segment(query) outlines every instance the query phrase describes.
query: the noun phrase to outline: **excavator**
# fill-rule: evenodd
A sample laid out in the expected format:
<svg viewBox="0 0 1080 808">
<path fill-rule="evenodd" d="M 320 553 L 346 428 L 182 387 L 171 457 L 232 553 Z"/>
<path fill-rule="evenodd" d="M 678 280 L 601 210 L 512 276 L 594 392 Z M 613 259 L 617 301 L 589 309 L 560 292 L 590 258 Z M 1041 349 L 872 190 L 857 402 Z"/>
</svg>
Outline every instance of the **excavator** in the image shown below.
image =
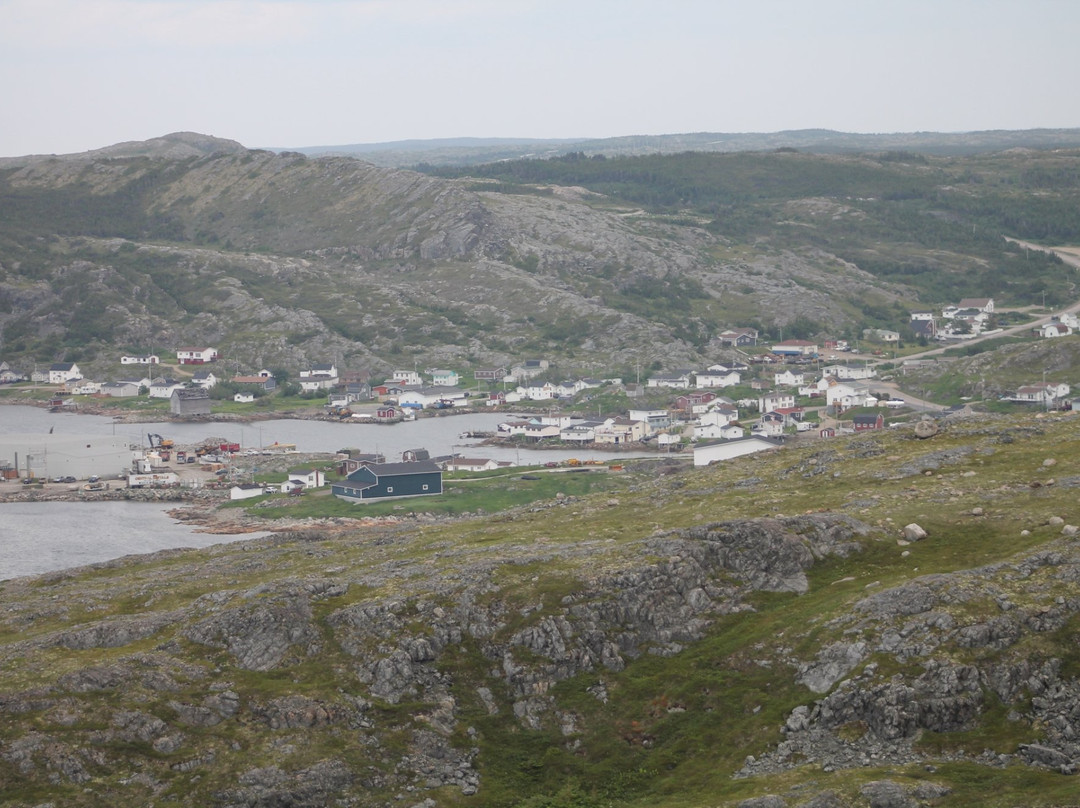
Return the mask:
<svg viewBox="0 0 1080 808">
<path fill-rule="evenodd" d="M 174 446 L 174 441 L 171 439 L 163 438 L 160 434 L 152 433 L 148 433 L 150 448 L 165 449 L 172 449 Z"/>
</svg>

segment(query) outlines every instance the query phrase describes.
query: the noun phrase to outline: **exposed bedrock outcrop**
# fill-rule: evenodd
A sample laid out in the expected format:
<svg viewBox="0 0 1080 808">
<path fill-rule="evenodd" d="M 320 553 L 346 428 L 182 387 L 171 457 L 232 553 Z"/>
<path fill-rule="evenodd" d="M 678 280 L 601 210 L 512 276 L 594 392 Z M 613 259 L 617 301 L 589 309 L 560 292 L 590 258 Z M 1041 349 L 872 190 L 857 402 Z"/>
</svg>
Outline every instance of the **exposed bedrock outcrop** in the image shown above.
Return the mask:
<svg viewBox="0 0 1080 808">
<path fill-rule="evenodd" d="M 996 750 L 974 750 L 978 761 L 994 766 L 1018 761 L 1071 774 L 1080 768 L 1080 685 L 1072 665 L 1045 653 L 1040 636 L 1071 629 L 1080 610 L 1075 584 L 1080 578 L 1080 546 L 1063 540 L 1055 546 L 1028 553 L 1009 563 L 955 573 L 931 575 L 868 596 L 855 605 L 850 616 L 833 620 L 833 628 L 842 629 L 846 640 L 823 647 L 812 660 L 800 664 L 797 679 L 822 698 L 793 709 L 784 726 L 785 740 L 767 755 L 748 758 L 741 776 L 777 772 L 812 760 L 830 769 L 885 763 L 902 763 L 920 759 L 917 742 L 927 732 L 945 733 L 979 728 L 988 710 L 1000 704 L 1010 720 L 1025 728 L 1040 741 Z M 1074 631 L 1070 643 L 1080 642 L 1080 632 Z M 947 754 L 963 759 L 963 751 Z"/>
</svg>

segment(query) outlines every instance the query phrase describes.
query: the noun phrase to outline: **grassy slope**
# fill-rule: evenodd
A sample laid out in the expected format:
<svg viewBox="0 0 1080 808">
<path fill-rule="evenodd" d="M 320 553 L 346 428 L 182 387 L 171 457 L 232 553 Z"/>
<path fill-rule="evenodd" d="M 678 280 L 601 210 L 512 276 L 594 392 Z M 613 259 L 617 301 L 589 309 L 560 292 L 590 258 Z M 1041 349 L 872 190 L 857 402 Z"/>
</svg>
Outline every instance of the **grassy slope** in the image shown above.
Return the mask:
<svg viewBox="0 0 1080 808">
<path fill-rule="evenodd" d="M 654 531 L 735 518 L 833 509 L 850 513 L 882 529 L 861 554 L 815 565 L 808 595 L 757 595 L 755 611 L 719 620 L 708 638 L 672 658 L 644 657 L 620 673 L 592 673 L 557 685 L 558 702 L 581 715 L 578 749 L 570 750 L 556 730 L 524 731 L 511 716 L 510 703 L 499 697 L 500 714 L 488 715 L 469 683 L 482 677 L 487 665 L 467 642 L 447 653 L 440 664 L 455 679 L 461 727 L 476 727 L 483 789 L 467 803 L 479 806 L 703 806 L 810 785 L 854 796 L 860 783 L 886 776 L 911 781 L 929 777 L 920 766 L 877 768 L 826 774 L 815 765 L 770 778 L 732 780 L 746 754 L 761 754 L 781 738 L 777 730 L 788 710 L 815 697 L 793 681 L 790 658 L 809 659 L 819 645 L 838 638 L 828 622 L 870 592 L 931 573 L 958 571 L 995 562 L 1057 538 L 1045 521 L 1055 514 L 1077 523 L 1075 488 L 1063 484 L 1080 476 L 1075 416 L 956 423 L 932 441 L 919 442 L 904 430 L 838 440 L 657 478 L 648 470 L 618 478 L 627 489 L 474 519 L 385 534 L 369 531 L 316 542 L 278 543 L 261 550 L 240 544 L 129 562 L 0 587 L 7 614 L 2 636 L 5 643 L 112 615 L 159 612 L 192 602 L 208 592 L 243 590 L 276 580 L 324 576 L 329 569 L 351 578 L 389 562 L 403 566 L 403 578 L 369 586 L 352 585 L 345 596 L 317 606 L 316 619 L 343 605 L 416 589 L 420 569 L 434 582 L 468 560 L 494 562 L 492 595 L 524 608 L 539 601 L 554 605 L 581 577 L 639 562 L 624 553 Z M 219 755 L 213 767 L 189 774 L 153 767 L 171 786 L 167 806 L 227 786 L 235 773 L 263 762 L 294 767 L 328 756 L 341 756 L 358 766 L 383 765 L 335 728 L 304 732 L 304 746 L 281 757 L 274 742 L 252 726 L 228 722 L 197 734 Z M 332 643 L 318 657 L 263 674 L 238 670 L 225 654 L 182 642 L 187 661 L 199 670 L 210 666 L 248 701 L 297 692 L 334 702 L 341 687 L 355 693 L 348 658 Z M 969 763 L 942 761 L 932 778 L 956 789 L 946 805 L 1061 805 L 1072 792 L 1072 779 L 1017 766 L 992 771 Z M 146 640 L 116 650 L 8 649 L 0 666 L 0 690 L 22 690 L 81 666 L 150 654 L 173 634 L 168 628 Z M 926 749 L 987 748 L 1009 753 L 1039 729 L 1004 721 L 992 709 L 983 727 L 972 735 L 923 737 Z M 27 803 L 49 797 L 71 805 L 88 804 L 80 787 L 29 785 L 1 762 L 0 777 Z M 199 700 L 206 683 L 181 676 L 181 692 L 154 695 L 138 709 L 169 716 L 168 700 Z M 375 704 L 377 726 L 399 726 L 404 741 L 418 706 Z M 1029 640 L 1031 655 L 1076 656 L 1072 633 Z M 590 547 L 587 569 L 578 562 L 530 561 L 538 548 Z M 899 527 L 913 520 L 927 528 L 931 538 L 906 549 L 895 545 Z M 957 463 L 934 469 L 930 453 L 965 447 L 975 450 Z M 133 694 L 71 695 L 84 706 L 103 698 L 119 706 Z M 920 458 L 933 473 L 898 477 L 898 468 Z M 97 793 L 131 794 L 104 772 Z M 585 690 L 603 680 L 611 699 L 603 705 Z M 435 793 L 441 804 L 456 804 L 461 796 L 445 790 Z M 22 732 L 14 718 L 0 736 L 10 739 Z M 41 726 L 55 733 L 59 725 L 43 714 Z"/>
</svg>

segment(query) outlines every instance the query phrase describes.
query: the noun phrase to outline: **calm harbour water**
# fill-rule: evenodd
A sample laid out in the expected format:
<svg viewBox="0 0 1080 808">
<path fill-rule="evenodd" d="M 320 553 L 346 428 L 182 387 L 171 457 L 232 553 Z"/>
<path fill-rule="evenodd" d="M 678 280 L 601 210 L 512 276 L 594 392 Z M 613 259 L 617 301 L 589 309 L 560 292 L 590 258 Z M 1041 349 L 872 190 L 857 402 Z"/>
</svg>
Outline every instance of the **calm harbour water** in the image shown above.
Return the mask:
<svg viewBox="0 0 1080 808">
<path fill-rule="evenodd" d="M 195 528 L 174 521 L 165 513 L 177 503 L 166 505 L 126 502 L 37 502 L 33 503 L 0 503 L 0 580 L 55 571 L 109 560 L 128 555 L 150 553 L 165 549 L 198 548 L 240 539 L 251 539 L 267 534 L 222 535 L 196 532 Z"/>
<path fill-rule="evenodd" d="M 622 459 L 640 455 L 567 449 L 535 451 L 477 445 L 479 441 L 460 437 L 464 432 L 494 432 L 499 423 L 514 418 L 506 413 L 487 413 L 425 418 L 393 425 L 342 423 L 281 419 L 248 424 L 228 423 L 115 423 L 111 417 L 51 412 L 45 409 L 25 406 L 0 406 L 0 433 L 111 434 L 126 437 L 132 445 L 147 446 L 147 433 L 159 434 L 181 443 L 197 443 L 211 437 L 239 443 L 246 449 L 277 443 L 295 443 L 299 452 L 334 452 L 345 447 L 384 454 L 388 462 L 398 462 L 403 451 L 424 447 L 434 456 L 456 453 L 527 465 L 576 457 L 583 459 Z M 125 502 L 0 503 L 0 579 L 43 573 L 113 559 L 121 556 L 182 547 L 203 547 L 258 535 L 244 534 L 233 536 L 197 533 L 193 528 L 173 521 L 166 513 L 172 506 Z"/>
</svg>

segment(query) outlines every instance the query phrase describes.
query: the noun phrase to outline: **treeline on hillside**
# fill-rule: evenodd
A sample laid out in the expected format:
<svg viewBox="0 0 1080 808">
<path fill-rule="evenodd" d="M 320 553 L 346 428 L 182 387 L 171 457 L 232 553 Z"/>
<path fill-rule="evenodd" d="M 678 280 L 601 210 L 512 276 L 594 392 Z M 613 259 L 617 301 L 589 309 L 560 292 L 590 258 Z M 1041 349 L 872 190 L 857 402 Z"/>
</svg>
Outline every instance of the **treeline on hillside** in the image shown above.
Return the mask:
<svg viewBox="0 0 1080 808">
<path fill-rule="evenodd" d="M 577 185 L 607 196 L 612 202 L 636 205 L 656 214 L 677 215 L 691 213 L 709 220 L 708 229 L 725 238 L 769 243 L 783 248 L 818 247 L 887 280 L 910 286 L 922 300 L 944 301 L 977 293 L 996 296 L 1013 305 L 1044 301 L 1053 306 L 1072 298 L 1072 285 L 1055 256 L 1027 251 L 1005 240 L 1005 236 L 1049 244 L 1080 242 L 1080 171 L 1076 167 L 1076 155 L 1057 152 L 983 155 L 963 158 L 939 158 L 905 152 L 852 156 L 821 156 L 783 149 L 767 153 L 694 153 L 611 158 L 574 153 L 548 159 L 515 160 L 464 169 L 423 167 L 435 176 L 484 179 L 475 189 L 504 192 L 554 185 Z M 837 204 L 847 216 L 806 213 L 790 203 L 820 199 Z"/>
<path fill-rule="evenodd" d="M 529 184 L 579 185 L 660 214 L 688 210 L 712 215 L 733 205 L 759 205 L 815 197 L 833 198 L 856 204 L 867 201 L 930 206 L 1016 238 L 1080 241 L 1080 169 L 1075 168 L 1078 155 L 1055 152 L 949 158 L 936 158 L 901 152 L 854 156 L 827 156 L 803 154 L 787 148 L 768 153 L 688 153 L 610 158 L 573 153 L 552 158 L 515 160 L 465 168 L 418 166 L 419 170 L 445 178 L 478 177 L 504 184 L 497 191 Z M 487 182 L 477 189 L 493 189 Z"/>
</svg>

